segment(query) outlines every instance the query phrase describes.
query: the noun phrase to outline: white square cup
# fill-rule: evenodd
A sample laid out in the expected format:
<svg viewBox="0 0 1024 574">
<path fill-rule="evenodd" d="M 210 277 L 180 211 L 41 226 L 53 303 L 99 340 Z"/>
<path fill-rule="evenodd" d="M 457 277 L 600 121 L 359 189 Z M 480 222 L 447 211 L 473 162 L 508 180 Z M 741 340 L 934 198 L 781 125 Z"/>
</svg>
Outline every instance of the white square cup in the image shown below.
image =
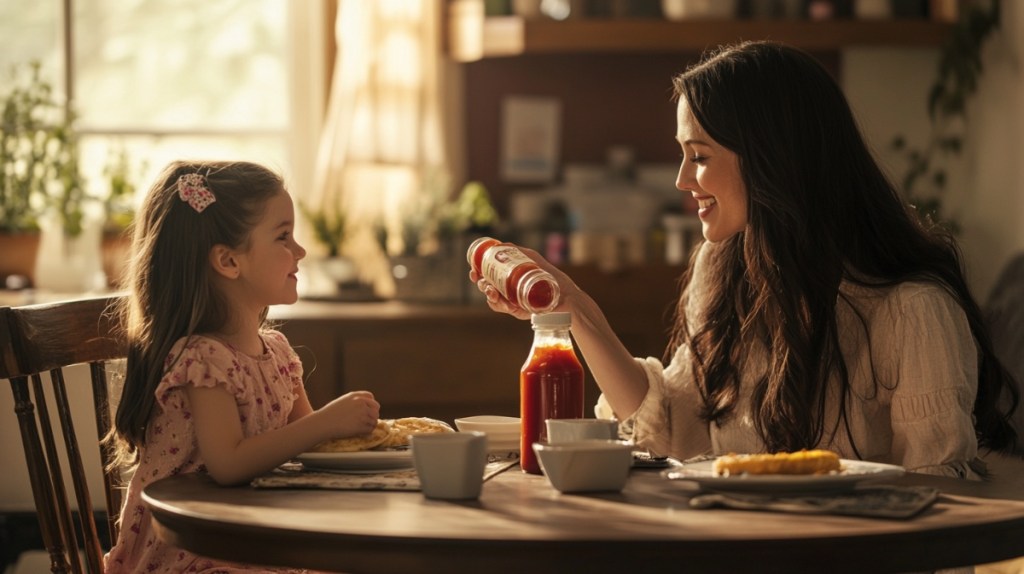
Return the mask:
<svg viewBox="0 0 1024 574">
<path fill-rule="evenodd" d="M 547 443 L 553 444 L 593 439 L 613 440 L 618 439 L 618 421 L 611 419 L 578 418 L 580 419 L 549 419 L 545 421 L 547 432 Z"/>
<path fill-rule="evenodd" d="M 462 500 L 479 498 L 482 488 L 484 471 L 487 463 L 488 440 L 485 433 L 477 431 L 468 432 L 415 434 L 410 437 L 413 460 L 420 481 L 423 494 L 428 498 Z"/>
</svg>

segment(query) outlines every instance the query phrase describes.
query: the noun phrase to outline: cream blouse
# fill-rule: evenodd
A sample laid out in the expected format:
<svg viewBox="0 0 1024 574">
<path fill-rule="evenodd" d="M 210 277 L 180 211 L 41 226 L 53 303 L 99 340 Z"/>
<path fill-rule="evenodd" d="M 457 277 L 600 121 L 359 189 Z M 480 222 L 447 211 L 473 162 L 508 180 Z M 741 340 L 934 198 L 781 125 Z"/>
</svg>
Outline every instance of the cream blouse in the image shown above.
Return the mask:
<svg viewBox="0 0 1024 574">
<path fill-rule="evenodd" d="M 888 288 L 868 288 L 843 282 L 837 308 L 841 349 L 847 365 L 852 393 L 848 406 L 850 431 L 862 459 L 901 465 L 909 471 L 966 478 L 979 478 L 980 463 L 972 416 L 978 376 L 976 348 L 965 313 L 943 289 L 931 283 L 907 282 Z M 752 345 L 740 366 L 741 397 L 732 416 L 721 425 L 710 425 L 698 417 L 700 398 L 694 383 L 690 350 L 684 345 L 677 349 L 668 367 L 656 358 L 638 359 L 649 380 L 649 390 L 638 410 L 629 417 L 636 443 L 654 453 L 685 459 L 699 455 L 765 452 L 765 446 L 756 433 L 750 415 L 750 390 L 768 366 L 765 347 Z M 710 249 L 706 243 L 696 261 L 687 316 L 691 325 L 700 324 L 702 285 L 706 284 L 707 253 Z M 841 424 L 836 433 L 829 423 L 819 447 L 834 450 L 844 458 L 858 458 Z M 836 421 L 838 400 L 834 395 L 828 400 L 827 421 Z M 607 408 L 602 396 L 598 411 Z M 863 317 L 863 324 L 854 309 Z"/>
</svg>

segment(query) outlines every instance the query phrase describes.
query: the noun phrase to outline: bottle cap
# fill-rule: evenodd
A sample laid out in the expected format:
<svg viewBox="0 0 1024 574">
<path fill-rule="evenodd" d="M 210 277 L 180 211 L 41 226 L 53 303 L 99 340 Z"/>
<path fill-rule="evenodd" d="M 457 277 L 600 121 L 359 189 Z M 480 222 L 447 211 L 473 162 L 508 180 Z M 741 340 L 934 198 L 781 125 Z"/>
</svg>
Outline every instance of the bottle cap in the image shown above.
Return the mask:
<svg viewBox="0 0 1024 574">
<path fill-rule="evenodd" d="M 536 327 L 563 328 L 567 328 L 571 326 L 571 313 L 567 312 L 549 312 L 551 313 L 531 314 L 531 324 Z"/>
</svg>

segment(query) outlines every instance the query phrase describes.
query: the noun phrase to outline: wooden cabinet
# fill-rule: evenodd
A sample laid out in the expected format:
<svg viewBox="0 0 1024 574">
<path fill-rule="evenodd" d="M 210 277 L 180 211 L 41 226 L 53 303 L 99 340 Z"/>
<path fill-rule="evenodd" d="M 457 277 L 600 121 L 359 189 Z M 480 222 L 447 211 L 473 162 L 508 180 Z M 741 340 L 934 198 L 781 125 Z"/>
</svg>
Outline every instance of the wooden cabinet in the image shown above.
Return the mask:
<svg viewBox="0 0 1024 574">
<path fill-rule="evenodd" d="M 709 20 L 674 21 L 636 18 L 628 19 L 599 18 L 558 21 L 543 18 L 527 19 L 516 16 L 484 17 L 482 3 L 473 0 L 455 0 L 448 5 L 448 54 L 457 61 L 471 61 L 483 58 L 539 54 L 669 52 L 678 53 L 699 52 L 720 44 L 742 40 L 769 39 L 780 41 L 811 51 L 833 51 L 852 46 L 890 46 L 919 47 L 938 46 L 944 41 L 951 27 L 951 23 L 928 20 L 906 19 L 867 20 L 841 19 L 818 21 L 789 19 Z"/>
</svg>

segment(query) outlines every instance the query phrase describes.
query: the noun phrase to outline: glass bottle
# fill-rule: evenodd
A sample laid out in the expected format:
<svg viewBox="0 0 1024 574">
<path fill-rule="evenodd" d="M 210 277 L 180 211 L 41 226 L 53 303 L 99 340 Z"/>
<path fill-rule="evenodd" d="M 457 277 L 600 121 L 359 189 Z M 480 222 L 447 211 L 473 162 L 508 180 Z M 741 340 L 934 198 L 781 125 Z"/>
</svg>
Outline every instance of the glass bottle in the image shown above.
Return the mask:
<svg viewBox="0 0 1024 574">
<path fill-rule="evenodd" d="M 543 314 L 533 314 L 531 321 L 535 334 L 530 354 L 521 370 L 520 377 L 521 442 L 520 461 L 523 472 L 541 474 L 539 462 L 532 448 L 533 442 L 546 442 L 546 420 L 550 418 L 583 418 L 584 404 L 584 375 L 582 366 L 576 355 L 570 334 L 571 316 L 567 311 Z"/>
<path fill-rule="evenodd" d="M 473 269 L 497 289 L 505 299 L 531 313 L 544 313 L 552 310 L 558 305 L 560 294 L 558 284 L 552 275 L 543 269 L 514 245 L 488 237 L 480 237 L 472 243 L 467 252 L 467 260 Z"/>
</svg>

